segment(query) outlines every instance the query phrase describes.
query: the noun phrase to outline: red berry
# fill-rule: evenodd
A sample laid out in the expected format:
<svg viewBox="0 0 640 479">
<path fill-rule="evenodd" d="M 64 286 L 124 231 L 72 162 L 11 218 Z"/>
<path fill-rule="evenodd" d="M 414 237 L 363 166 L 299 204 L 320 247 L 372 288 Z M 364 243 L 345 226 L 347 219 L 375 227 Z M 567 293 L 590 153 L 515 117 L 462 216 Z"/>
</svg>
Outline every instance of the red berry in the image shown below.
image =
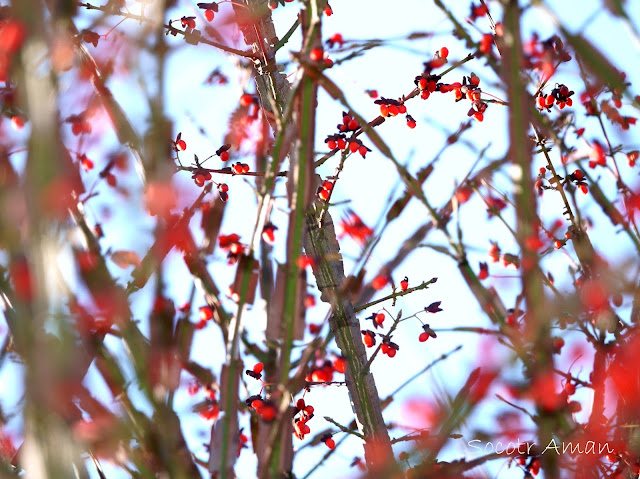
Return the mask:
<svg viewBox="0 0 640 479">
<path fill-rule="evenodd" d="M 314 409 L 313 406 L 309 405 L 308 405 L 304 408 L 304 412 L 309 416 L 313 414 L 314 413 Z"/>
<path fill-rule="evenodd" d="M 94 165 L 93 161 L 88 158 L 85 156 L 84 156 L 81 161 L 81 164 L 84 170 L 87 171 L 93 169 Z"/>
<path fill-rule="evenodd" d="M 407 120 L 407 125 L 410 129 L 414 129 L 416 126 L 416 121 L 414 120 Z"/>
<path fill-rule="evenodd" d="M 273 244 L 275 241 L 275 232 L 274 234 L 275 229 L 272 225 L 271 227 L 267 227 L 263 230 L 262 237 L 266 244 Z"/>
<path fill-rule="evenodd" d="M 322 185 L 323 188 L 329 191 L 331 191 L 332 190 L 334 185 L 331 181 L 325 180 Z"/>
<path fill-rule="evenodd" d="M 301 411 L 302 409 L 303 411 L 306 406 L 305 402 L 303 398 L 301 398 L 297 400 L 296 404 L 296 408 Z"/>
<path fill-rule="evenodd" d="M 349 150 L 354 153 L 360 148 L 360 145 L 355 141 L 353 141 L 349 143 Z"/>
<path fill-rule="evenodd" d="M 567 395 L 571 396 L 572 395 L 576 392 L 576 388 L 574 384 L 569 382 L 568 381 L 565 385 L 564 389 Z"/>
<path fill-rule="evenodd" d="M 195 184 L 200 187 L 204 186 L 205 180 L 205 178 L 203 174 L 197 174 L 194 179 Z"/>
<path fill-rule="evenodd" d="M 364 158 L 369 150 L 368 149 L 368 148 L 364 146 L 360 146 L 358 150 L 362 157 Z"/>
<path fill-rule="evenodd" d="M 109 185 L 109 186 L 114 187 L 116 186 L 117 182 L 115 175 L 111 174 L 113 173 L 108 173 L 106 176 L 106 180 Z"/>
<path fill-rule="evenodd" d="M 199 308 L 200 318 L 201 320 L 206 321 L 212 319 L 213 315 L 213 311 L 211 307 L 209 306 L 204 306 Z"/>
<path fill-rule="evenodd" d="M 323 188 L 318 193 L 319 198 L 323 200 L 323 201 L 327 201 L 328 200 L 330 196 L 330 192 L 327 190 Z"/>
<path fill-rule="evenodd" d="M 310 59 L 315 62 L 319 62 L 323 59 L 324 53 L 323 49 L 319 48 L 315 48 L 311 50 L 310 55 Z"/>
<path fill-rule="evenodd" d="M 385 319 L 385 315 L 382 313 L 378 313 L 375 317 L 375 321 L 377 324 L 382 325 Z"/>
<path fill-rule="evenodd" d="M 388 357 L 392 358 L 395 357 L 395 356 L 397 352 L 395 348 L 392 348 L 390 347 L 387 352 Z"/>
<path fill-rule="evenodd" d="M 385 117 L 389 116 L 389 109 L 387 105 L 383 104 L 381 105 L 380 106 L 380 112 L 381 116 Z"/>
<path fill-rule="evenodd" d="M 398 106 L 398 112 L 401 114 L 405 114 L 407 110 L 406 106 L 403 104 Z"/>
<path fill-rule="evenodd" d="M 391 105 L 388 107 L 389 111 L 389 115 L 394 116 L 396 116 L 399 112 L 399 110 L 397 106 L 395 105 Z"/>
<path fill-rule="evenodd" d="M 428 333 L 424 332 L 419 335 L 419 341 L 422 342 L 426 342 L 429 338 L 429 337 Z"/>
<path fill-rule="evenodd" d="M 348 129 L 354 131 L 352 130 L 357 130 L 359 126 L 358 122 L 354 119 L 351 119 L 348 123 Z"/>
<path fill-rule="evenodd" d="M 208 22 L 211 22 L 214 18 L 215 14 L 213 10 L 207 9 L 205 12 L 205 17 Z"/>
<path fill-rule="evenodd" d="M 177 141 L 176 141 L 175 145 L 177 150 L 179 151 L 183 151 L 187 149 L 186 148 L 187 146 L 185 141 L 181 139 Z"/>
<path fill-rule="evenodd" d="M 387 285 L 388 281 L 388 277 L 384 275 L 379 275 L 374 278 L 372 282 L 372 286 L 375 290 L 379 290 L 383 288 Z"/>
<path fill-rule="evenodd" d="M 440 57 L 445 59 L 448 57 L 449 51 L 447 47 L 442 47 L 438 52 Z"/>
<path fill-rule="evenodd" d="M 262 419 L 266 421 L 272 421 L 276 416 L 276 410 L 274 406 L 270 405 L 269 405 L 262 408 L 261 415 Z"/>
<path fill-rule="evenodd" d="M 223 151 L 225 152 L 221 152 L 219 156 L 222 161 L 226 161 L 228 160 L 230 156 L 228 151 Z"/>
<path fill-rule="evenodd" d="M 274 10 L 278 7 L 278 3 L 276 1 L 273 1 L 269 2 L 268 6 L 270 10 Z"/>
<path fill-rule="evenodd" d="M 325 442 L 325 443 L 328 448 L 333 450 L 335 447 L 335 442 L 332 438 L 328 438 Z"/>
<path fill-rule="evenodd" d="M 240 105 L 244 107 L 249 107 L 254 101 L 254 97 L 248 93 L 244 93 L 240 98 Z"/>
<path fill-rule="evenodd" d="M 223 183 L 222 183 L 218 185 L 218 190 L 222 192 L 228 192 L 229 188 L 227 184 Z"/>
<path fill-rule="evenodd" d="M 402 291 L 406 291 L 408 288 L 408 279 L 406 276 L 400 283 L 401 289 Z"/>
<path fill-rule="evenodd" d="M 565 342 L 562 338 L 558 337 L 554 337 L 552 341 L 553 345 L 553 349 L 558 352 L 561 350 L 565 343 Z"/>
<path fill-rule="evenodd" d="M 255 364 L 253 368 L 253 372 L 259 374 L 263 371 L 264 367 L 264 366 L 262 362 L 259 362 Z"/>
<path fill-rule="evenodd" d="M 24 127 L 25 121 L 23 117 L 18 115 L 11 117 L 11 124 L 13 129 L 16 130 L 20 130 Z"/>
<path fill-rule="evenodd" d="M 337 147 L 337 142 L 334 140 L 330 140 L 326 142 L 328 143 L 327 144 L 328 148 L 333 150 L 334 149 Z"/>
<path fill-rule="evenodd" d="M 477 121 L 482 122 L 484 118 L 483 113 L 477 112 L 475 112 L 473 116 Z"/>
<path fill-rule="evenodd" d="M 331 6 L 328 4 L 327 4 L 323 11 L 326 16 L 331 16 L 333 13 Z"/>
</svg>

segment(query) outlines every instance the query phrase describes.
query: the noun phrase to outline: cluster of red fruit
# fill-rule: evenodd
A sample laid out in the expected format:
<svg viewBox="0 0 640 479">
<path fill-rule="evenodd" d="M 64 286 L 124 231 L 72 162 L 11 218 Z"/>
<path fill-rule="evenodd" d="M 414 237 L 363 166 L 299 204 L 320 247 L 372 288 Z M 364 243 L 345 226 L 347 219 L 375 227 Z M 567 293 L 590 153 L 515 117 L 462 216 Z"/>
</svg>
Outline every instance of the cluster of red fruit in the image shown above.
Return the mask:
<svg viewBox="0 0 640 479">
<path fill-rule="evenodd" d="M 199 320 L 196 325 L 196 329 L 203 329 L 206 325 L 213 317 L 213 309 L 209 306 L 203 306 L 199 308 Z"/>
<path fill-rule="evenodd" d="M 196 25 L 195 20 L 195 16 L 191 16 L 187 17 L 188 16 L 183 16 L 180 21 L 183 28 L 190 29 L 195 29 Z"/>
<path fill-rule="evenodd" d="M 385 336 L 382 341 L 382 343 L 380 348 L 382 353 L 386 355 L 391 358 L 395 357 L 396 354 L 399 349 L 399 345 L 391 341 L 391 339 Z"/>
<path fill-rule="evenodd" d="M 367 156 L 365 155 L 372 150 L 363 145 L 361 141 L 357 139 L 355 133 L 360 127 L 359 122 L 347 112 L 343 112 L 342 123 L 338 124 L 337 127 L 339 133 L 327 136 L 325 142 L 330 149 L 333 150 L 337 148 L 341 150 L 345 150 L 347 149 L 352 153 L 359 152 L 363 158 Z M 347 132 L 355 132 L 347 139 L 346 134 Z"/>
<path fill-rule="evenodd" d="M 322 48 L 318 47 L 311 50 L 309 57 L 312 61 L 318 63 L 322 62 L 323 65 L 327 68 L 331 68 L 333 65 L 333 61 L 329 58 L 329 54 Z"/>
<path fill-rule="evenodd" d="M 298 439 L 303 440 L 306 434 L 310 434 L 310 428 L 306 423 L 314 417 L 314 407 L 306 404 L 303 398 L 299 398 L 296 403 L 296 412 L 294 416 L 294 434 Z"/>
<path fill-rule="evenodd" d="M 277 414 L 277 410 L 274 404 L 271 402 L 262 398 L 260 395 L 253 395 L 246 400 L 246 405 L 255 411 L 264 421 L 271 422 L 276 418 Z"/>
<path fill-rule="evenodd" d="M 346 360 L 342 357 L 338 357 L 333 361 L 326 359 L 319 365 L 314 365 L 305 378 L 306 382 L 329 382 L 333 380 L 334 373 L 344 374 L 346 367 Z"/>
<path fill-rule="evenodd" d="M 73 135 L 78 136 L 81 134 L 90 134 L 92 130 L 91 124 L 87 121 L 84 114 L 80 114 L 78 115 L 72 115 L 66 118 L 65 122 L 70 123 Z"/>
<path fill-rule="evenodd" d="M 443 92 L 453 91 L 457 102 L 466 99 L 472 102 L 472 106 L 467 113 L 469 117 L 473 116 L 477 121 L 483 121 L 483 116 L 484 112 L 487 108 L 488 104 L 480 99 L 482 91 L 479 86 L 480 78 L 472 73 L 471 75 L 463 77 L 462 83 L 457 82 L 451 85 L 440 85 L 440 91 Z"/>
<path fill-rule="evenodd" d="M 218 418 L 220 411 L 215 392 L 212 388 L 208 387 L 205 389 L 207 397 L 204 402 L 199 405 L 196 409 L 199 415 L 205 419 L 214 421 Z"/>
<path fill-rule="evenodd" d="M 516 458 L 516 462 L 525 469 L 525 473 L 530 477 L 533 476 L 537 476 L 539 472 L 541 464 L 539 459 L 534 457 L 530 459 L 527 464 L 527 456 L 520 456 Z"/>
<path fill-rule="evenodd" d="M 245 174 L 249 172 L 250 168 L 248 164 L 239 162 L 235 162 L 231 167 L 232 172 L 234 175 Z"/>
<path fill-rule="evenodd" d="M 235 264 L 239 258 L 245 251 L 245 245 L 239 242 L 240 236 L 236 234 L 231 234 L 229 235 L 222 235 L 218 236 L 218 245 L 223 251 L 227 251 L 227 256 L 228 264 Z"/>
<path fill-rule="evenodd" d="M 339 223 L 337 228 L 338 238 L 340 239 L 346 235 L 352 238 L 360 244 L 364 244 L 373 233 L 373 230 L 365 224 L 359 216 L 351 210 L 347 210 L 348 216 Z"/>
<path fill-rule="evenodd" d="M 316 193 L 319 198 L 324 201 L 328 201 L 329 200 L 331 196 L 331 192 L 334 186 L 334 183 L 330 181 L 326 180 L 325 180 L 321 186 L 319 186 Z"/>
<path fill-rule="evenodd" d="M 585 174 L 580 170 L 578 169 L 569 175 L 569 180 L 573 182 L 584 194 L 588 194 L 588 186 L 585 180 Z"/>
<path fill-rule="evenodd" d="M 575 93 L 569 90 L 567 86 L 562 84 L 563 85 L 558 85 L 552 90 L 551 94 L 545 96 L 541 91 L 536 99 L 536 105 L 539 110 L 546 110 L 550 112 L 550 108 L 555 102 L 560 110 L 567 106 L 572 106 L 572 100 L 570 97 Z"/>
<path fill-rule="evenodd" d="M 546 40 L 541 42 L 535 32 L 529 41 L 524 43 L 525 68 L 535 69 L 541 71 L 544 78 L 550 78 L 554 73 L 558 65 L 563 62 L 567 62 L 571 60 L 571 55 L 564 50 L 564 45 L 561 39 L 558 35 L 554 35 Z"/>
<path fill-rule="evenodd" d="M 492 263 L 497 263 L 502 260 L 503 267 L 511 267 L 514 269 L 519 269 L 519 259 L 515 255 L 508 253 L 501 254 L 501 250 L 497 243 L 491 240 L 491 244 L 488 255 Z"/>
</svg>

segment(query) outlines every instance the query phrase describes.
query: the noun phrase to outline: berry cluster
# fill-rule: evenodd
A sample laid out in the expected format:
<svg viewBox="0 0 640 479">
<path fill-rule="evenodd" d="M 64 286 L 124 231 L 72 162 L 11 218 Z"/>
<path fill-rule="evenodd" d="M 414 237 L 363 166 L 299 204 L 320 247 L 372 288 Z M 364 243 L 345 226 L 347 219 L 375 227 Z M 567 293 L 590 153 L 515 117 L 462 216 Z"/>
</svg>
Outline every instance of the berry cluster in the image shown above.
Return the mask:
<svg viewBox="0 0 640 479">
<path fill-rule="evenodd" d="M 334 373 L 344 373 L 346 362 L 343 358 L 338 358 L 333 362 L 329 359 L 325 359 L 318 365 L 313 366 L 307 375 L 305 379 L 308 382 L 328 382 L 333 381 L 333 377 Z"/>
<path fill-rule="evenodd" d="M 312 61 L 316 63 L 321 63 L 325 67 L 330 69 L 333 65 L 333 61 L 329 57 L 328 52 L 324 51 L 323 48 L 318 47 L 311 50 L 309 56 Z"/>
<path fill-rule="evenodd" d="M 245 402 L 247 406 L 255 411 L 264 421 L 269 422 L 273 421 L 277 415 L 277 410 L 275 406 L 272 402 L 262 398 L 260 395 L 253 395 L 248 398 Z"/>
<path fill-rule="evenodd" d="M 549 113 L 552 105 L 556 103 L 559 109 L 563 109 L 566 106 L 572 106 L 572 100 L 570 97 L 575 93 L 569 90 L 567 86 L 562 84 L 555 87 L 549 95 L 544 95 L 541 91 L 536 99 L 536 105 L 539 110 L 547 110 Z"/>
<path fill-rule="evenodd" d="M 359 216 L 351 210 L 347 210 L 348 216 L 340 221 L 337 227 L 338 238 L 340 239 L 345 236 L 348 236 L 352 238 L 360 244 L 364 244 L 373 233 L 373 230 L 365 224 Z"/>
<path fill-rule="evenodd" d="M 395 357 L 396 354 L 399 349 L 399 345 L 393 342 L 389 338 L 385 336 L 382 341 L 381 347 L 380 348 L 382 353 L 386 355 L 391 358 Z"/>
<path fill-rule="evenodd" d="M 70 123 L 73 135 L 78 136 L 81 134 L 90 134 L 92 130 L 92 126 L 91 125 L 86 118 L 85 112 L 77 115 L 72 115 L 65 119 L 65 123 Z"/>
<path fill-rule="evenodd" d="M 572 173 L 567 178 L 576 185 L 584 194 L 588 194 L 588 186 L 585 180 L 585 175 L 581 170 L 577 169 Z"/>
<path fill-rule="evenodd" d="M 231 167 L 231 170 L 234 175 L 247 174 L 250 170 L 250 169 L 249 165 L 244 163 L 239 162 L 235 162 Z"/>
<path fill-rule="evenodd" d="M 196 325 L 196 329 L 203 329 L 206 325 L 213 317 L 213 310 L 209 305 L 203 306 L 199 308 L 199 315 L 200 319 Z"/>
<path fill-rule="evenodd" d="M 229 235 L 218 235 L 218 245 L 223 251 L 227 251 L 227 256 L 228 264 L 235 264 L 241 255 L 245 253 L 246 246 L 239 242 L 240 236 L 234 233 Z"/>
<path fill-rule="evenodd" d="M 325 180 L 322 185 L 318 187 L 316 193 L 319 198 L 324 201 L 328 201 L 330 199 L 332 188 L 333 190 L 334 184 L 332 181 Z"/>
<path fill-rule="evenodd" d="M 393 117 L 399 114 L 403 114 L 408 113 L 403 101 L 389 99 L 382 97 L 373 103 L 380 105 L 380 112 L 381 116 L 386 117 Z M 406 114 L 406 119 L 407 125 L 410 129 L 414 129 L 416 126 L 416 122 L 414 118 L 410 115 Z"/>
<path fill-rule="evenodd" d="M 306 404 L 303 398 L 299 398 L 296 403 L 296 412 L 294 416 L 294 434 L 298 439 L 303 440 L 305 435 L 310 433 L 310 429 L 306 422 L 310 421 L 314 415 L 314 410 L 313 406 Z"/>
<path fill-rule="evenodd" d="M 558 34 L 553 36 L 544 41 L 540 41 L 538 36 L 535 32 L 529 41 L 524 43 L 525 63 L 526 68 L 540 70 L 544 78 L 549 78 L 554 74 L 557 67 L 560 63 L 571 61 L 571 55 L 564 49 L 564 45 Z"/>
<path fill-rule="evenodd" d="M 337 127 L 339 133 L 327 136 L 325 142 L 329 148 L 333 150 L 337 148 L 341 150 L 348 150 L 352 153 L 359 152 L 363 159 L 371 150 L 367 147 L 361 141 L 356 138 L 356 133 L 360 128 L 359 122 L 347 112 L 343 112 L 342 123 L 338 124 Z M 345 133 L 352 132 L 348 138 Z"/>
</svg>

